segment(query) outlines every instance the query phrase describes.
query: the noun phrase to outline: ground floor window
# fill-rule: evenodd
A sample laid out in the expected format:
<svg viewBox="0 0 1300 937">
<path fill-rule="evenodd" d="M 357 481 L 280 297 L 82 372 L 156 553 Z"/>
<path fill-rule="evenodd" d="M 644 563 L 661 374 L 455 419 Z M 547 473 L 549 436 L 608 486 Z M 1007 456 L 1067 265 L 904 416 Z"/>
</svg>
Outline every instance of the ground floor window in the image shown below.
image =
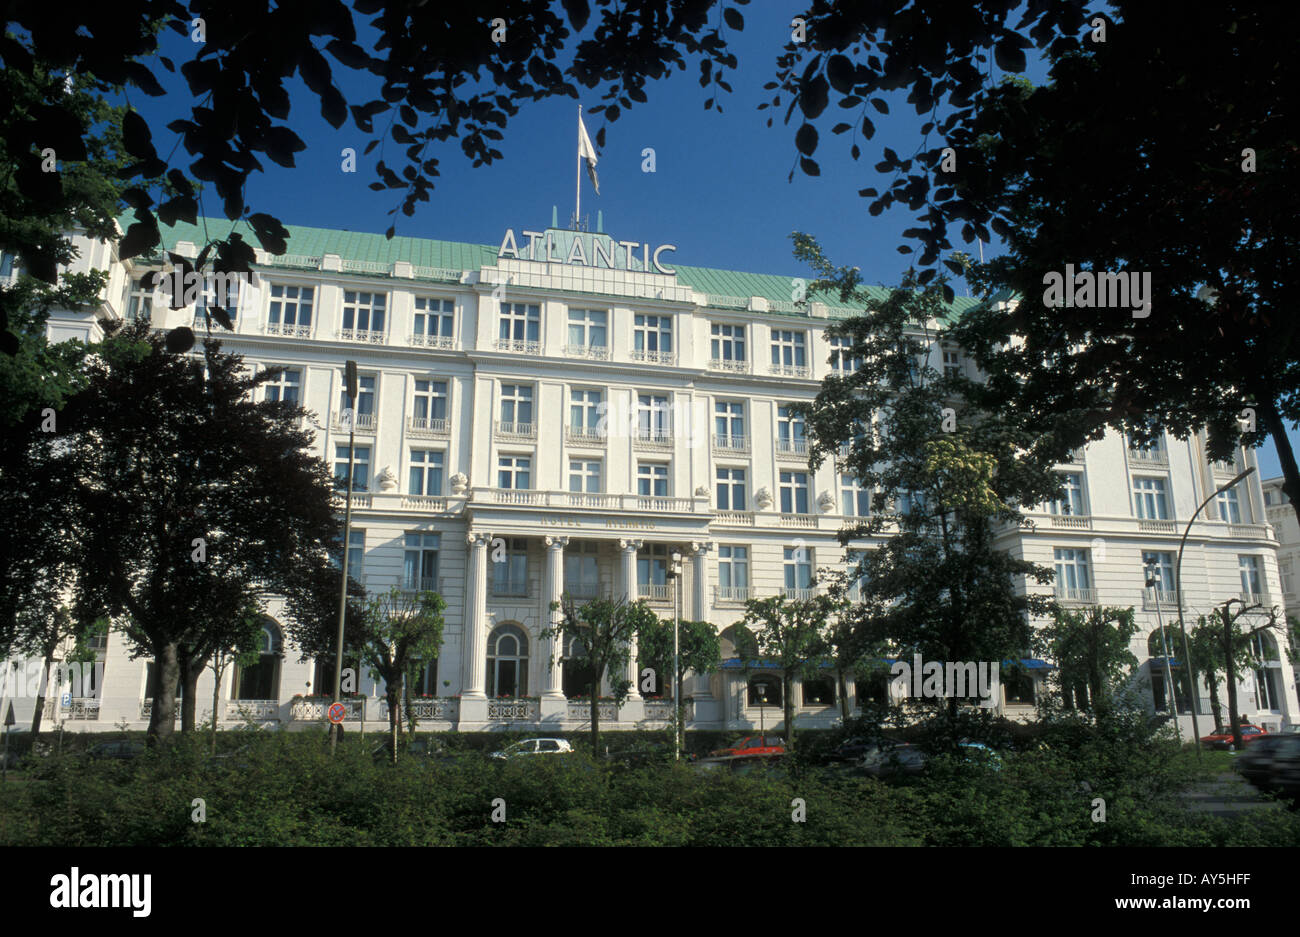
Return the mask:
<svg viewBox="0 0 1300 937">
<path fill-rule="evenodd" d="M 565 638 L 565 651 L 562 667 L 562 687 L 565 697 L 571 699 L 588 697 L 592 695 L 599 696 L 599 689 L 596 685 L 594 667 L 584 659 L 585 649 L 580 641 L 574 636 L 570 635 Z"/>
<path fill-rule="evenodd" d="M 780 678 L 772 675 L 757 675 L 750 678 L 747 689 L 749 706 L 782 706 L 782 684 Z"/>
<path fill-rule="evenodd" d="M 1006 705 L 1035 705 L 1035 694 L 1034 679 L 1027 671 L 1017 668 L 1012 668 L 1000 674 L 1000 679 L 1005 691 Z"/>
<path fill-rule="evenodd" d="M 820 677 L 803 681 L 802 687 L 803 706 L 829 706 L 834 704 L 835 700 L 834 681 L 829 677 Z"/>
<path fill-rule="evenodd" d="M 501 624 L 489 634 L 487 665 L 487 696 L 494 698 L 518 698 L 527 696 L 528 656 L 528 637 L 521 627 L 513 624 Z"/>
<path fill-rule="evenodd" d="M 282 650 L 279 628 L 270 622 L 263 625 L 258 662 L 236 668 L 234 675 L 231 696 L 232 700 L 273 700 L 279 698 L 280 661 Z"/>
</svg>

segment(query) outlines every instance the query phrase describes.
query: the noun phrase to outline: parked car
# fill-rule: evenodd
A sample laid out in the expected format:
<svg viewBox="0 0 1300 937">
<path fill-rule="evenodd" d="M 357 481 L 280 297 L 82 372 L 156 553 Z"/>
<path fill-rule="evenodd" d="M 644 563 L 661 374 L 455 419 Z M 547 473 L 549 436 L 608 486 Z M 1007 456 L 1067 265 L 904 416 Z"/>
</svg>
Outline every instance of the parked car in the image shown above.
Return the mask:
<svg viewBox="0 0 1300 937">
<path fill-rule="evenodd" d="M 1282 786 L 1280 775 L 1293 759 L 1300 755 L 1300 734 L 1286 733 L 1271 733 L 1259 738 L 1245 749 L 1234 761 L 1234 767 L 1245 780 L 1261 790 L 1272 790 Z"/>
<path fill-rule="evenodd" d="M 868 776 L 877 778 L 902 775 L 911 776 L 920 774 L 928 760 L 928 756 L 918 748 L 909 744 L 892 745 L 888 744 L 872 745 L 856 767 Z"/>
<path fill-rule="evenodd" d="M 878 743 L 866 738 L 859 738 L 845 741 L 829 752 L 828 757 L 831 761 L 846 762 L 858 762 Z"/>
<path fill-rule="evenodd" d="M 1236 750 L 1233 733 L 1229 731 L 1210 734 L 1200 739 L 1201 743 L 1215 749 L 1232 751 Z M 1243 746 L 1269 734 L 1265 729 L 1253 724 L 1242 724 L 1241 731 Z"/>
<path fill-rule="evenodd" d="M 733 745 L 716 750 L 710 753 L 710 757 L 722 757 L 744 755 L 758 755 L 785 754 L 784 740 L 779 736 L 769 735 L 767 736 L 752 736 L 744 738 Z"/>
<path fill-rule="evenodd" d="M 86 752 L 90 758 L 96 760 L 132 760 L 143 754 L 146 750 L 146 745 L 144 741 L 127 739 L 97 743 Z"/>
<path fill-rule="evenodd" d="M 693 770 L 704 773 L 718 773 L 727 772 L 741 775 L 780 768 L 784 760 L 784 752 L 770 752 L 765 754 L 758 754 L 711 756 L 692 760 L 688 763 Z"/>
<path fill-rule="evenodd" d="M 573 749 L 568 740 L 561 738 L 535 738 L 518 741 L 502 750 L 491 753 L 490 757 L 496 759 L 508 759 L 531 755 L 572 753 Z"/>
</svg>

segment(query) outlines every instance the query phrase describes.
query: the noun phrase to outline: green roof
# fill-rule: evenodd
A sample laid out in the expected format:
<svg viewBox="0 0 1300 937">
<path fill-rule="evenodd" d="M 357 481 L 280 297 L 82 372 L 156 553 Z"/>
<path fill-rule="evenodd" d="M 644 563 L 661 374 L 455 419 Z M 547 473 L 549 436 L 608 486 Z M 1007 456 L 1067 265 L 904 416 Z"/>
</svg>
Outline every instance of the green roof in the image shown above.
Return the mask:
<svg viewBox="0 0 1300 937">
<path fill-rule="evenodd" d="M 287 256 L 317 258 L 329 253 L 351 262 L 387 266 L 402 260 L 417 267 L 468 270 L 497 265 L 498 246 L 403 236 L 386 237 L 381 233 L 358 232 L 285 224 L 289 234 Z M 671 261 L 679 282 L 710 297 L 710 307 L 744 309 L 742 304 L 728 302 L 729 298 L 747 303 L 750 296 L 762 297 L 774 305 L 769 314 L 808 317 L 807 306 L 793 307 L 792 300 L 793 284 L 798 276 L 744 272 L 684 265 Z M 224 236 L 232 229 L 232 222 L 223 218 L 200 218 L 197 224 L 181 222 L 164 230 L 164 249 L 173 249 L 178 242 L 186 241 L 201 245 Z M 859 306 L 845 305 L 835 293 L 809 293 L 809 300 L 826 304 L 831 318 L 843 318 L 861 311 Z M 955 317 L 980 302 L 972 297 L 957 297 L 951 307 Z M 863 288 L 872 298 L 883 298 L 889 292 L 884 287 L 872 286 Z M 240 228 L 246 240 L 260 247 L 255 235 L 245 225 Z M 125 228 L 133 220 L 128 213 L 118 221 Z"/>
</svg>

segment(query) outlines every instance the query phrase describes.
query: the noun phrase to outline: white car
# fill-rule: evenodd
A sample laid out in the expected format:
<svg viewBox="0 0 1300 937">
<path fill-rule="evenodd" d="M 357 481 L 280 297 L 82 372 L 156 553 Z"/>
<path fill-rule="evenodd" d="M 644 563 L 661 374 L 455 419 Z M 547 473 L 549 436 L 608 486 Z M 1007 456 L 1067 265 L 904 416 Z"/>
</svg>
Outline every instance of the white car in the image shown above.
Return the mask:
<svg viewBox="0 0 1300 937">
<path fill-rule="evenodd" d="M 570 753 L 574 750 L 568 740 L 561 738 L 536 738 L 522 740 L 514 743 L 503 750 L 491 753 L 490 757 L 498 759 L 508 759 L 521 756 L 541 754 L 549 754 Z"/>
</svg>

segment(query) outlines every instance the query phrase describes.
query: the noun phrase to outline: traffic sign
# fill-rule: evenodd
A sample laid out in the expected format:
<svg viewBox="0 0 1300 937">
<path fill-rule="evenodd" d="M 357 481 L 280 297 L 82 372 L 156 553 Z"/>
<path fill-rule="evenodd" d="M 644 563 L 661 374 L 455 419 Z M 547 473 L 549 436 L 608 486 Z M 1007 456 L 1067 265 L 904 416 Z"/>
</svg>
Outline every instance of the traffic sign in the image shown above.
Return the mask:
<svg viewBox="0 0 1300 937">
<path fill-rule="evenodd" d="M 71 703 L 72 698 L 70 692 L 62 694 L 61 704 L 63 708 L 71 708 Z"/>
<path fill-rule="evenodd" d="M 346 714 L 346 706 L 340 702 L 335 702 L 330 705 L 327 712 L 329 721 L 334 724 L 339 724 L 344 721 Z"/>
</svg>

